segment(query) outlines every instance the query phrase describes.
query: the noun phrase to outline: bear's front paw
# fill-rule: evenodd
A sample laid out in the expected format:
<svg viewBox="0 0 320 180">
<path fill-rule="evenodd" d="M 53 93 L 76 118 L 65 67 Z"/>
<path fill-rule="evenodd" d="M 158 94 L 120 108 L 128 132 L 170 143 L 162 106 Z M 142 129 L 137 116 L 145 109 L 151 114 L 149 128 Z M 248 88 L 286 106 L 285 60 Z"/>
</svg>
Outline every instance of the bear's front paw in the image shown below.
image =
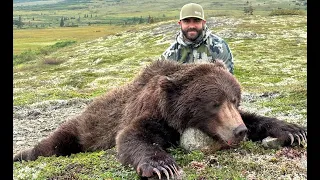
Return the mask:
<svg viewBox="0 0 320 180">
<path fill-rule="evenodd" d="M 168 155 L 163 153 L 164 154 L 157 154 L 148 158 L 143 159 L 138 165 L 136 169 L 138 174 L 143 177 L 149 177 L 147 178 L 153 177 L 157 175 L 159 179 L 162 179 L 162 175 L 166 175 L 166 179 L 171 179 L 169 178 L 176 179 L 174 178 L 180 179 L 181 175 L 180 169 L 177 165 L 173 158 Z"/>
<path fill-rule="evenodd" d="M 28 161 L 29 160 L 35 160 L 36 158 L 34 154 L 34 149 L 32 148 L 28 148 L 30 149 L 27 149 L 23 151 L 21 151 L 17 154 L 13 156 L 13 162 L 21 161 L 24 160 Z"/>
<path fill-rule="evenodd" d="M 287 123 L 280 127 L 280 130 L 275 130 L 273 135 L 271 136 L 277 138 L 278 138 L 279 142 L 283 144 L 283 146 L 292 146 L 298 144 L 300 147 L 300 145 L 305 146 L 305 145 L 307 142 L 307 129 L 303 127 L 291 123 Z"/>
</svg>

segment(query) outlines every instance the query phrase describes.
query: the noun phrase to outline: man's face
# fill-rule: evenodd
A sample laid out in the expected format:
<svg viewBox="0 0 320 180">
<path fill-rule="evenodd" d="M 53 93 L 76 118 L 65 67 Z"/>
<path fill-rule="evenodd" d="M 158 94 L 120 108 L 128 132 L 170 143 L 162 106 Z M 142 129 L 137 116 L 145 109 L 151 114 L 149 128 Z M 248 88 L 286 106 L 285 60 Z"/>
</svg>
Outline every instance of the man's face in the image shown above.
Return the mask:
<svg viewBox="0 0 320 180">
<path fill-rule="evenodd" d="M 180 24 L 182 32 L 187 39 L 191 41 L 195 41 L 202 33 L 204 25 L 205 25 L 206 21 L 198 18 L 187 18 L 180 20 L 178 23 Z"/>
</svg>

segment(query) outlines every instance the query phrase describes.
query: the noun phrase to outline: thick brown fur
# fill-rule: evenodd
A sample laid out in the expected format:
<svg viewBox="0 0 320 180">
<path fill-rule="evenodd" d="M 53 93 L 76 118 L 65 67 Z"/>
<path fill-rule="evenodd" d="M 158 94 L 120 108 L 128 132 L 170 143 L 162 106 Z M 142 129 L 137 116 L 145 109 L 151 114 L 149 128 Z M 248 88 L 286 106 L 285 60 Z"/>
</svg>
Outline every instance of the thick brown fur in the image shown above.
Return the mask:
<svg viewBox="0 0 320 180">
<path fill-rule="evenodd" d="M 268 136 L 279 138 L 286 145 L 291 145 L 291 135 L 297 135 L 306 140 L 306 129 L 297 125 L 284 122 L 274 118 L 265 117 L 240 111 L 238 108 L 241 100 L 241 86 L 234 76 L 228 72 L 222 62 L 203 64 L 180 64 L 176 62 L 164 60 L 154 62 L 145 68 L 141 72 L 133 81 L 106 94 L 96 99 L 80 114 L 67 121 L 59 127 L 49 136 L 32 148 L 21 152 L 14 156 L 13 161 L 34 160 L 39 156 L 66 155 L 86 151 L 105 150 L 116 146 L 119 160 L 122 164 L 133 166 L 141 177 L 160 176 L 164 174 L 168 176 L 179 176 L 179 167 L 172 156 L 166 152 L 167 148 L 177 144 L 181 134 L 187 127 L 197 128 L 219 141 L 225 146 L 231 147 L 238 144 L 246 136 L 253 140 L 260 140 Z"/>
</svg>

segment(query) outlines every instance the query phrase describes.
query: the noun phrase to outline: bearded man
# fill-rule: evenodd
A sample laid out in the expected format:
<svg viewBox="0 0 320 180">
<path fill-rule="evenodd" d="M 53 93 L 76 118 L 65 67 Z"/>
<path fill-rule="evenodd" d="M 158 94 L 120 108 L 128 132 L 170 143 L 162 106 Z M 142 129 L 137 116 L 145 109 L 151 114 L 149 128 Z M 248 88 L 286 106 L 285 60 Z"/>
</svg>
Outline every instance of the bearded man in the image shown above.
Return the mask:
<svg viewBox="0 0 320 180">
<path fill-rule="evenodd" d="M 227 67 L 230 73 L 234 74 L 234 69 L 233 56 L 229 47 L 227 43 L 220 37 L 212 33 L 207 27 L 203 9 L 201 5 L 194 3 L 188 3 L 181 8 L 180 15 L 180 19 L 178 23 L 180 25 L 181 29 L 176 36 L 175 40 L 165 52 L 161 55 L 161 59 L 173 60 L 178 61 L 184 63 L 191 63 L 214 62 L 217 58 L 223 61 Z"/>
</svg>

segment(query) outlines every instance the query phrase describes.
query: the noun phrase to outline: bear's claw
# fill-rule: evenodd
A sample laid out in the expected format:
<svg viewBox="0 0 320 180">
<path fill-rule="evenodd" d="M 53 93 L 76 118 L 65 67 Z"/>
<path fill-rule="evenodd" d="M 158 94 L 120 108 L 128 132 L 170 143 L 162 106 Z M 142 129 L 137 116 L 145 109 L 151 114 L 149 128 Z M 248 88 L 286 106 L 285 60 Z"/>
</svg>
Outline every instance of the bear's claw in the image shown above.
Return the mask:
<svg viewBox="0 0 320 180">
<path fill-rule="evenodd" d="M 301 142 L 299 135 L 295 134 L 295 136 L 296 136 L 298 141 L 298 145 L 300 145 L 300 140 Z"/>
<path fill-rule="evenodd" d="M 151 174 L 156 174 L 160 180 L 162 178 L 162 174 L 164 174 L 168 180 L 169 180 L 171 176 L 172 179 L 175 179 L 175 177 L 179 178 L 180 176 L 179 170 L 177 168 L 174 164 L 170 165 L 161 165 L 163 166 L 152 167 L 152 165 L 148 163 L 143 163 L 137 167 L 137 171 L 139 175 L 140 174 L 144 177 L 149 177 L 154 176 Z"/>
<path fill-rule="evenodd" d="M 289 135 L 291 141 L 290 145 L 292 145 L 294 141 L 294 138 L 292 134 L 291 133 L 287 134 Z"/>
<path fill-rule="evenodd" d="M 290 133 L 288 133 L 289 136 L 291 141 L 290 145 L 292 145 L 295 139 L 299 142 L 298 143 L 299 147 L 301 143 L 302 145 L 302 142 L 306 143 L 307 141 L 307 132 L 303 132 L 305 133 L 294 134 L 294 136 Z M 296 138 L 293 137 L 295 136 Z"/>
<path fill-rule="evenodd" d="M 168 180 L 170 179 L 170 174 L 173 180 L 175 178 L 175 174 L 174 176 L 175 173 L 178 178 L 180 175 L 178 171 L 175 167 L 174 165 L 169 165 L 172 167 L 170 168 L 169 166 L 165 165 L 163 166 L 165 167 L 159 166 L 157 168 L 153 168 L 153 172 L 155 172 L 158 176 L 159 179 L 161 179 L 161 173 L 162 171 L 165 175 L 167 179 Z M 173 172 L 174 170 L 174 174 Z"/>
<path fill-rule="evenodd" d="M 160 169 L 164 174 L 165 174 L 168 180 L 170 179 L 170 176 L 167 170 L 163 167 L 160 166 L 156 168 Z M 159 179 L 161 179 L 160 177 Z"/>
<path fill-rule="evenodd" d="M 159 179 L 161 179 L 161 175 L 160 171 L 156 168 L 153 168 L 153 172 L 154 172 L 158 175 Z"/>
<path fill-rule="evenodd" d="M 166 165 L 163 166 L 167 169 L 168 169 L 170 174 L 173 179 L 174 177 L 174 175 L 170 167 Z"/>
<path fill-rule="evenodd" d="M 302 141 L 307 142 L 307 139 L 304 133 L 300 134 L 302 133 L 298 134 L 302 137 Z"/>
<path fill-rule="evenodd" d="M 173 164 L 174 165 L 170 165 L 171 169 L 173 169 L 176 175 L 177 174 L 179 177 L 180 175 L 180 174 L 176 166 Z"/>
</svg>

